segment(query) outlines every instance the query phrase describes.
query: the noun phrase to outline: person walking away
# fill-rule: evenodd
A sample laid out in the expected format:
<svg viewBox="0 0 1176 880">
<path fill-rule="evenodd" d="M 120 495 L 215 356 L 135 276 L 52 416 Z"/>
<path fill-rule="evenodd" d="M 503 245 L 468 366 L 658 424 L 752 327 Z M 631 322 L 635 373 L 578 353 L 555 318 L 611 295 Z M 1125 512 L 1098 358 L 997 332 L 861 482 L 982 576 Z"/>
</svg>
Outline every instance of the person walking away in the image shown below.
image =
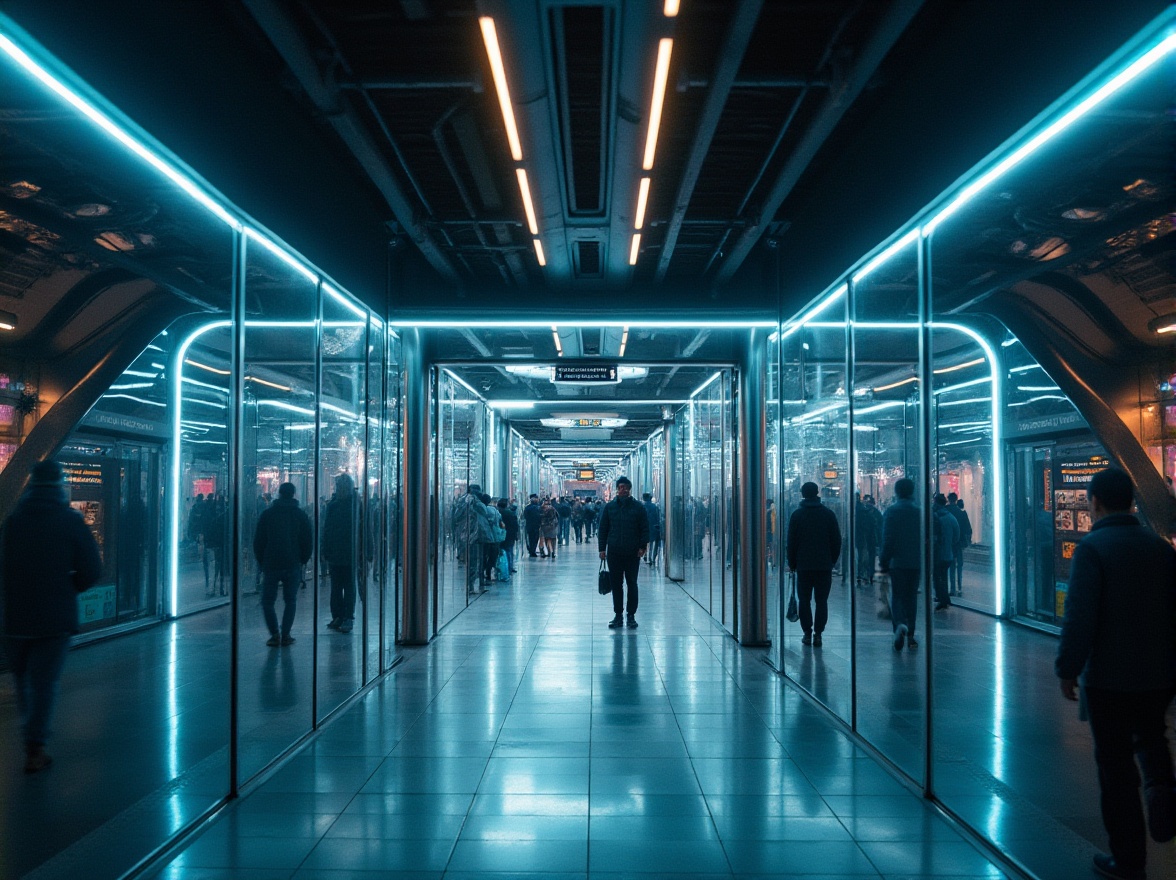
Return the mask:
<svg viewBox="0 0 1176 880">
<path fill-rule="evenodd" d="M 519 522 L 517 514 L 511 509 L 505 498 L 500 498 L 497 503 L 497 507 L 502 520 L 503 527 L 505 531 L 504 548 L 507 555 L 508 569 L 509 573 L 515 573 L 515 548 L 519 533 Z"/>
<path fill-rule="evenodd" d="M 789 570 L 795 574 L 801 627 L 803 631 L 802 645 L 822 646 L 822 634 L 828 622 L 828 600 L 832 583 L 832 572 L 838 560 L 842 546 L 841 531 L 835 514 L 820 501 L 818 484 L 806 481 L 801 488 L 802 501 L 789 517 L 786 545 Z M 816 612 L 814 617 L 812 604 L 815 598 Z"/>
<path fill-rule="evenodd" d="M 647 549 L 649 538 L 649 524 L 645 508 L 631 496 L 631 481 L 624 475 L 616 480 L 616 497 L 605 506 L 600 516 L 597 538 L 600 559 L 606 560 L 611 578 L 614 617 L 608 625 L 611 630 L 626 625 L 632 629 L 638 626 L 635 616 L 639 601 L 638 578 L 639 564 Z M 627 603 L 623 588 L 626 581 L 628 585 Z M 622 611 L 627 614 L 622 622 Z"/>
<path fill-rule="evenodd" d="M 523 518 L 526 529 L 527 548 L 529 557 L 537 557 L 537 548 L 541 535 L 541 522 L 542 514 L 538 494 L 531 494 L 527 505 L 523 511 Z"/>
<path fill-rule="evenodd" d="M 579 544 L 583 542 L 583 533 L 584 515 L 583 504 L 581 500 L 577 498 L 572 505 L 571 519 L 571 523 L 575 536 L 576 543 Z"/>
<path fill-rule="evenodd" d="M 541 508 L 541 528 L 542 544 L 539 555 L 554 558 L 556 554 L 556 547 L 559 531 L 559 516 L 551 499 L 546 499 Z"/>
<path fill-rule="evenodd" d="M 498 506 L 492 503 L 492 497 L 487 493 L 482 493 L 480 498 L 486 510 L 486 525 L 485 532 L 486 538 L 482 544 L 482 559 L 481 588 L 486 589 L 493 580 L 499 553 L 505 540 L 506 533 Z"/>
<path fill-rule="evenodd" d="M 894 638 L 893 647 L 897 653 L 907 645 L 911 651 L 917 648 L 916 623 L 918 616 L 917 601 L 921 569 L 921 511 L 913 500 L 915 485 L 909 478 L 901 478 L 894 484 L 895 500 L 886 510 L 883 516 L 881 552 L 879 558 L 879 570 L 889 575 L 891 584 L 890 607 Z"/>
<path fill-rule="evenodd" d="M 642 502 L 647 516 L 649 532 L 649 545 L 645 560 L 650 565 L 656 564 L 661 542 L 661 523 L 660 512 L 657 504 L 653 502 L 651 492 L 642 494 Z"/>
<path fill-rule="evenodd" d="M 481 501 L 481 488 L 479 484 L 470 484 L 467 488 L 466 494 L 455 499 L 451 523 L 453 537 L 457 550 L 457 561 L 464 566 L 467 595 L 477 595 L 479 591 L 475 581 L 479 579 L 481 571 L 481 547 L 483 536 L 488 537 L 488 532 L 483 528 L 483 523 L 488 522 L 487 515 L 482 512 L 484 505 Z"/>
<path fill-rule="evenodd" d="M 79 631 L 77 595 L 95 585 L 102 573 L 102 562 L 97 543 L 80 514 L 69 507 L 69 494 L 61 466 L 49 459 L 33 466 L 28 487 L 0 530 L 0 582 L 3 592 L 3 623 L 4 647 L 15 681 L 16 701 L 25 743 L 24 773 L 32 774 L 47 768 L 53 761 L 44 748 L 49 740 L 60 680 L 72 635 Z"/>
<path fill-rule="evenodd" d="M 302 569 L 310 559 L 313 551 L 313 533 L 309 517 L 301 508 L 295 498 L 296 488 L 293 483 L 287 482 L 280 485 L 277 499 L 262 511 L 258 519 L 253 540 L 254 555 L 262 574 L 261 603 L 264 619 L 271 636 L 266 644 L 271 647 L 292 645 L 295 640 L 291 633 L 296 613 L 298 593 L 302 582 Z M 279 584 L 282 588 L 284 607 L 280 629 L 276 615 L 275 605 Z"/>
<path fill-rule="evenodd" d="M 555 506 L 559 519 L 559 536 L 558 543 L 565 546 L 569 545 L 572 508 L 566 497 L 561 496 Z"/>
<path fill-rule="evenodd" d="M 956 520 L 960 533 L 958 549 L 955 555 L 954 564 L 949 571 L 949 595 L 962 596 L 963 550 L 971 545 L 973 533 L 969 515 L 964 508 L 964 504 L 956 492 L 952 492 L 947 495 L 948 505 L 947 510 Z"/>
<path fill-rule="evenodd" d="M 1101 795 L 1102 820 L 1109 839 L 1110 853 L 1093 856 L 1094 870 L 1105 877 L 1140 880 L 1146 877 L 1145 820 L 1139 797 L 1141 768 L 1148 811 L 1147 830 L 1157 842 L 1166 842 L 1176 836 L 1176 778 L 1166 736 L 1166 713 L 1176 687 L 1176 549 L 1130 514 L 1135 492 L 1128 474 L 1117 468 L 1108 468 L 1093 475 L 1086 493 L 1093 526 L 1074 551 L 1055 671 L 1065 700 L 1075 700 L 1080 677 L 1086 713 L 1090 724 Z"/>
<path fill-rule="evenodd" d="M 357 565 L 359 558 L 358 540 L 363 536 L 358 499 L 353 479 L 346 473 L 336 476 L 334 493 L 327 505 L 321 536 L 321 552 L 328 566 L 330 581 L 330 607 L 332 618 L 327 627 L 342 633 L 350 633 L 354 625 Z"/>
<path fill-rule="evenodd" d="M 935 493 L 933 500 L 933 530 L 933 583 L 936 602 L 935 611 L 944 611 L 951 606 L 948 584 L 949 572 L 954 566 L 955 555 L 959 542 L 959 527 L 954 517 L 948 512 L 946 496 L 941 493 Z"/>
<path fill-rule="evenodd" d="M 596 525 L 598 517 L 598 513 L 595 501 L 590 500 L 584 503 L 583 515 L 586 533 L 586 538 L 590 540 L 595 537 Z"/>
</svg>

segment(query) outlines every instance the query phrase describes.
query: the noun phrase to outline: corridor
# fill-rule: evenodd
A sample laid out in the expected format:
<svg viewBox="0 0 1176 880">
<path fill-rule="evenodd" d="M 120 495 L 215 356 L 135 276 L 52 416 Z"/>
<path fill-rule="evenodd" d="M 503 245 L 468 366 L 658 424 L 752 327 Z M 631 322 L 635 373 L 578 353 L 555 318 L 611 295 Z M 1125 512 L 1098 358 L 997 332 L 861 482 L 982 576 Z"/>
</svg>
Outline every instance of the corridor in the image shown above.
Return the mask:
<svg viewBox="0 0 1176 880">
<path fill-rule="evenodd" d="M 510 585 L 495 585 L 426 647 L 406 650 L 406 662 L 254 792 L 229 808 L 210 829 L 157 876 L 177 880 L 371 877 L 455 878 L 494 875 L 540 877 L 814 877 L 1002 877 L 1000 871 L 925 804 L 858 748 L 763 662 L 763 652 L 740 647 L 676 586 L 644 567 L 638 630 L 609 631 L 610 603 L 595 592 L 596 555 L 592 544 L 571 545 L 556 561 L 524 558 Z"/>
</svg>

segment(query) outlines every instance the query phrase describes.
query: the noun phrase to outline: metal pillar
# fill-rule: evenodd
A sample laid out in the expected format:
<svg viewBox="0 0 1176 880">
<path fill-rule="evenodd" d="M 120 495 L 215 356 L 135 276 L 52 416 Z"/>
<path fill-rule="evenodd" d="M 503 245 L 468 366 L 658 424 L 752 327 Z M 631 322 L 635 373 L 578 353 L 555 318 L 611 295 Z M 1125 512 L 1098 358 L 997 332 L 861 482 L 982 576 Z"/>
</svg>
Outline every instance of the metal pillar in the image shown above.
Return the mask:
<svg viewBox="0 0 1176 880">
<path fill-rule="evenodd" d="M 739 524 L 738 635 L 742 645 L 753 646 L 769 644 L 767 609 L 765 475 L 766 471 L 766 409 L 764 403 L 766 365 L 765 360 L 766 339 L 764 329 L 754 329 L 749 333 L 748 344 L 740 365 L 738 405 L 738 520 Z"/>
<path fill-rule="evenodd" d="M 510 426 L 509 421 L 494 412 L 493 417 L 493 443 L 494 453 L 491 468 L 491 483 L 493 488 L 488 490 L 495 498 L 504 497 L 509 499 L 511 492 L 510 478 L 511 472 Z"/>
<path fill-rule="evenodd" d="M 684 506 L 686 499 L 680 490 L 681 484 L 677 474 L 679 463 L 675 456 L 675 451 L 679 429 L 673 417 L 664 420 L 665 459 L 664 464 L 666 493 L 664 499 L 664 511 L 665 517 L 662 553 L 665 564 L 666 577 L 679 583 L 684 580 L 684 547 L 678 546 L 682 543 L 680 532 L 683 526 L 679 524 L 679 519 L 684 520 Z"/>
<path fill-rule="evenodd" d="M 423 355 L 423 342 L 420 329 L 405 329 L 402 334 L 404 414 L 402 420 L 402 468 L 401 481 L 403 502 L 400 537 L 403 556 L 403 587 L 401 593 L 401 630 L 398 641 L 403 644 L 426 644 L 431 636 L 430 519 L 430 446 L 432 433 L 429 389 L 430 377 Z"/>
</svg>

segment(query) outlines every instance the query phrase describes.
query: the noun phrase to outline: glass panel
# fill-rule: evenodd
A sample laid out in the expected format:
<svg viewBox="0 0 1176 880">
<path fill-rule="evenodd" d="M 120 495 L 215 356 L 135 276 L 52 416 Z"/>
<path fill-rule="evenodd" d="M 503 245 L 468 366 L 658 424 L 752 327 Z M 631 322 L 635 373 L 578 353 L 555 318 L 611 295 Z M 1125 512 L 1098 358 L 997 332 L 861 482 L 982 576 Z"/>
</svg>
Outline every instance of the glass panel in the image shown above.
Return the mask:
<svg viewBox="0 0 1176 880">
<path fill-rule="evenodd" d="M 365 649 L 364 683 L 371 680 L 380 673 L 380 643 L 381 603 L 384 590 L 384 542 L 386 507 L 383 464 L 385 451 L 384 410 L 382 402 L 385 369 L 382 325 L 374 319 L 369 321 L 366 347 L 368 362 L 367 367 L 364 421 L 365 467 L 364 548 L 360 591 L 363 598 L 363 625 Z"/>
<path fill-rule="evenodd" d="M 316 285 L 251 238 L 246 240 L 246 296 L 249 318 L 243 328 L 245 397 L 240 404 L 243 429 L 241 492 L 237 493 L 241 526 L 239 560 L 239 775 L 243 781 L 260 771 L 312 728 L 313 547 L 303 548 L 296 537 L 292 549 L 269 550 L 272 535 L 279 543 L 301 527 L 299 512 L 313 517 L 314 471 Z M 216 385 L 215 377 L 229 364 L 228 350 L 203 354 L 208 380 L 201 375 L 199 382 Z M 280 498 L 280 485 L 292 482 L 296 492 L 289 502 Z M 275 635 L 295 639 L 295 643 L 276 648 L 267 642 Z M 260 561 L 255 554 L 255 536 L 262 542 L 263 556 Z M 312 550 L 308 565 L 300 565 L 302 552 Z"/>
<path fill-rule="evenodd" d="M 783 668 L 781 651 L 785 621 L 782 616 L 786 608 L 782 602 L 782 573 L 787 567 L 780 564 L 781 524 L 779 519 L 781 460 L 780 447 L 781 379 L 779 358 L 780 334 L 779 329 L 766 340 L 765 366 L 766 371 L 765 384 L 765 503 L 766 507 L 765 528 L 766 548 L 767 634 L 771 642 L 770 655 L 777 669 Z"/>
<path fill-rule="evenodd" d="M 387 507 L 385 517 L 387 570 L 382 573 L 384 596 L 385 623 L 384 662 L 387 669 L 395 659 L 397 640 L 402 627 L 400 618 L 402 577 L 401 558 L 401 513 L 403 506 L 400 483 L 402 440 L 402 376 L 400 362 L 400 341 L 397 336 L 388 334 L 385 341 L 387 349 L 387 397 L 385 405 L 385 434 L 383 492 Z"/>
<path fill-rule="evenodd" d="M 365 613 L 369 565 L 366 525 L 367 456 L 364 446 L 367 436 L 367 315 L 324 286 L 322 295 L 321 372 L 319 391 L 320 438 L 318 468 L 320 487 L 332 494 L 320 513 L 320 550 L 327 577 L 319 589 L 321 639 L 318 654 L 318 716 L 323 718 L 362 686 L 367 617 Z"/>
<path fill-rule="evenodd" d="M 923 569 L 924 549 L 923 522 L 930 488 L 921 461 L 920 418 L 920 343 L 918 255 L 915 242 L 907 243 L 854 284 L 852 292 L 854 379 L 852 406 L 855 450 L 854 487 L 863 504 L 855 507 L 854 556 L 858 565 L 858 599 L 856 606 L 857 729 L 913 779 L 924 779 L 926 672 L 924 659 L 910 639 L 923 640 L 926 630 L 925 599 L 930 577 Z"/>
<path fill-rule="evenodd" d="M 228 467 L 231 334 L 225 320 L 207 322 L 180 334 L 194 333 L 178 367 L 181 373 L 179 411 L 181 436 L 180 475 L 181 520 L 178 525 L 182 539 L 177 556 L 176 613 L 184 614 L 209 605 L 226 604 L 214 582 L 215 566 L 214 553 L 216 496 L 225 494 L 229 485 Z"/>
<path fill-rule="evenodd" d="M 784 468 L 780 521 L 785 532 L 784 550 L 789 569 L 788 592 L 796 591 L 800 620 L 786 624 L 783 633 L 784 669 L 802 686 L 844 718 L 850 716 L 850 594 L 847 584 L 846 538 L 848 525 L 846 504 L 850 491 L 844 298 L 839 298 L 814 322 L 786 325 L 783 334 L 783 388 L 781 440 Z M 787 539 L 794 522 L 798 532 L 811 517 L 810 509 L 817 504 L 833 512 L 841 538 L 833 571 L 821 570 L 824 554 L 807 554 L 805 545 Z M 812 484 L 816 495 L 806 501 L 802 494 L 805 484 Z M 806 644 L 819 633 L 821 644 Z M 812 525 L 824 534 L 827 526 Z"/>
<path fill-rule="evenodd" d="M 722 579 L 722 619 L 725 629 L 735 634 L 737 623 L 736 609 L 737 602 L 736 573 L 738 569 L 737 551 L 739 546 L 738 521 L 734 494 L 735 476 L 735 430 L 736 416 L 733 397 L 734 377 L 732 371 L 725 371 L 721 387 L 716 391 L 722 395 L 721 400 L 722 431 L 720 441 L 721 445 L 722 503 L 723 567 L 720 572 Z"/>
</svg>

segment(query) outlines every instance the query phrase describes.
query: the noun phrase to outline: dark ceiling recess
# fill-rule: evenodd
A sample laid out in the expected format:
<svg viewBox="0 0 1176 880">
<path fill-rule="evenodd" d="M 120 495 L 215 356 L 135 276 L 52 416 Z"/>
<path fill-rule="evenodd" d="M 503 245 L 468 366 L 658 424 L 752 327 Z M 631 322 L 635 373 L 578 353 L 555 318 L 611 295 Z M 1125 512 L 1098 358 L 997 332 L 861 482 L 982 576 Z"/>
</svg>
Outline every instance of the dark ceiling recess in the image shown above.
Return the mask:
<svg viewBox="0 0 1176 880">
<path fill-rule="evenodd" d="M 551 12 L 551 30 L 553 57 L 568 195 L 568 211 L 571 216 L 601 216 L 605 213 L 606 183 L 605 165 L 608 153 L 610 120 L 608 96 L 610 92 L 612 11 L 598 6 L 555 7 Z"/>
<path fill-rule="evenodd" d="M 577 241 L 576 246 L 576 270 L 578 276 L 598 276 L 602 273 L 601 250 L 601 244 L 596 241 Z"/>
</svg>

